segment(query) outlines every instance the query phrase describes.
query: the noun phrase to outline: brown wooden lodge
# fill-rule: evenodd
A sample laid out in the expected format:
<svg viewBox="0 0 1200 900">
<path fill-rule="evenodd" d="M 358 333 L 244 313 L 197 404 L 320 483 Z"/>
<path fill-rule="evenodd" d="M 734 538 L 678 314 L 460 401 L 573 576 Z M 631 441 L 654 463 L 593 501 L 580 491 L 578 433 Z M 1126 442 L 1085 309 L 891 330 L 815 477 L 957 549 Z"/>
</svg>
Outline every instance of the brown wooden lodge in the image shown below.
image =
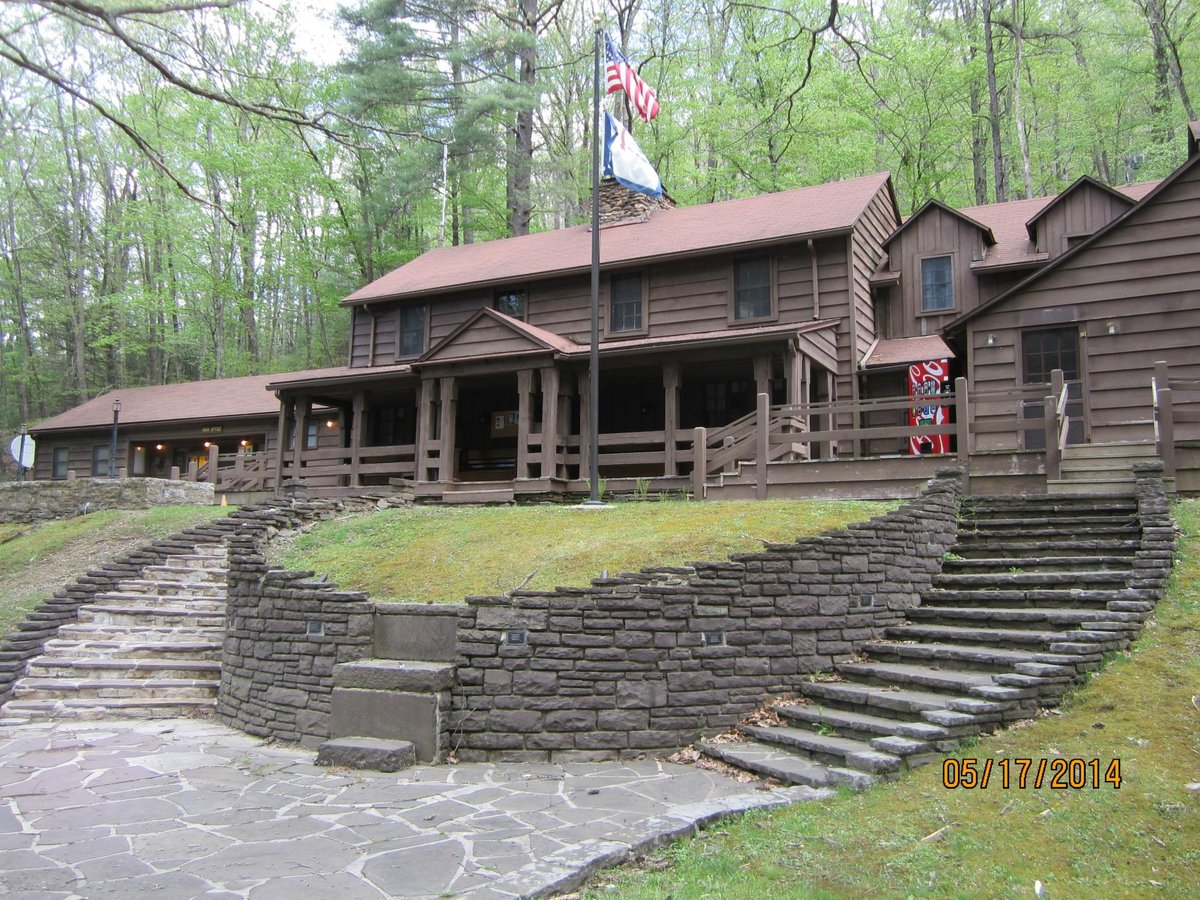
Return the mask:
<svg viewBox="0 0 1200 900">
<path fill-rule="evenodd" d="M 906 496 L 951 457 L 967 464 L 974 490 L 991 493 L 1123 489 L 1134 460 L 1160 456 L 1180 492 L 1200 490 L 1200 123 L 1192 123 L 1186 161 L 1163 181 L 1112 188 L 1083 176 L 1059 196 L 956 209 L 933 200 L 902 221 L 887 173 L 773 194 L 686 208 L 651 201 L 611 183 L 603 186 L 599 469 L 610 493 L 690 490 L 699 496 Z M 347 365 L 331 369 L 128 390 L 104 395 L 37 426 L 36 478 L 107 475 L 112 399 L 123 401 L 115 469 L 138 474 L 215 479 L 219 491 L 272 490 L 294 478 L 323 493 L 408 490 L 427 500 L 477 502 L 574 497 L 587 493 L 590 228 L 581 226 L 516 238 L 432 250 L 345 298 L 353 317 Z M 909 366 L 948 360 L 944 389 L 919 400 L 933 423 L 913 425 Z"/>
</svg>

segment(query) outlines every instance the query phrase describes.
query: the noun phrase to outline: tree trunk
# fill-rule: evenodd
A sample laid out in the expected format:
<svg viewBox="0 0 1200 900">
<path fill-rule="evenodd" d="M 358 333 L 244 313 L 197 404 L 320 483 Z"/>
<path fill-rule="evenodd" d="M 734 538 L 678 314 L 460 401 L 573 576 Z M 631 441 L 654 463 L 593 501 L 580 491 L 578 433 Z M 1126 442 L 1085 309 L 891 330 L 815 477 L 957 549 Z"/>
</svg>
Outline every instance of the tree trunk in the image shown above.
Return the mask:
<svg viewBox="0 0 1200 900">
<path fill-rule="evenodd" d="M 1022 104 L 1022 95 L 1021 90 L 1023 30 L 1019 0 L 1013 0 L 1012 6 L 1013 16 L 1014 51 L 1013 88 L 1013 103 L 1014 123 L 1017 134 L 1022 161 L 1025 197 L 1031 199 L 1034 195 L 1032 169 L 1026 126 Z"/>
<path fill-rule="evenodd" d="M 508 188 L 508 227 L 513 236 L 528 235 L 532 212 L 531 191 L 533 144 L 533 119 L 536 102 L 537 28 L 538 0 L 518 0 L 518 11 L 521 21 L 521 29 L 525 37 L 516 53 L 517 75 L 520 107 L 516 113 L 508 162 L 507 184 Z"/>
</svg>

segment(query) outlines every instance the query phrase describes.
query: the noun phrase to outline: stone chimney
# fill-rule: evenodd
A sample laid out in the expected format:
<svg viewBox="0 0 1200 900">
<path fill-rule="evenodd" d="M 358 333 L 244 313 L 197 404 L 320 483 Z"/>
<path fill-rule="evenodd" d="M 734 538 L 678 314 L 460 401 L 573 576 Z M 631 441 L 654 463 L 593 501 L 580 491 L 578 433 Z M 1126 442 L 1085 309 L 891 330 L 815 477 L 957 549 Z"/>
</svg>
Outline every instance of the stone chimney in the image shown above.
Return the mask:
<svg viewBox="0 0 1200 900">
<path fill-rule="evenodd" d="M 663 197 L 657 200 L 628 188 L 611 178 L 601 180 L 599 188 L 600 210 L 600 222 L 602 226 L 611 223 L 627 221 L 646 221 L 659 209 L 675 208 L 675 202 L 664 192 Z"/>
</svg>

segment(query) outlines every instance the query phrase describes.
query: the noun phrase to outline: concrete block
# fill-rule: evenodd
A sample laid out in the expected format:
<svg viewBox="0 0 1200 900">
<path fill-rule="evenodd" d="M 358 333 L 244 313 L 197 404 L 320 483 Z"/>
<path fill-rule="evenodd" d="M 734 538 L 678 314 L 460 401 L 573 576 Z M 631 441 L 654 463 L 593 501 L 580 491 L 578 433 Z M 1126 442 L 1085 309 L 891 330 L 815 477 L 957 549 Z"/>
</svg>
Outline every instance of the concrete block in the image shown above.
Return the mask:
<svg viewBox="0 0 1200 900">
<path fill-rule="evenodd" d="M 443 725 L 437 695 L 350 688 L 334 688 L 332 695 L 331 735 L 335 738 L 357 736 L 409 741 L 415 746 L 417 758 L 421 763 L 439 762 L 440 731 Z"/>
<path fill-rule="evenodd" d="M 344 737 L 325 741 L 319 748 L 316 763 L 322 766 L 341 766 L 354 769 L 363 769 L 384 772 L 393 772 L 412 766 L 416 760 L 415 746 L 410 742 L 401 740 L 385 740 L 368 737 Z"/>
</svg>

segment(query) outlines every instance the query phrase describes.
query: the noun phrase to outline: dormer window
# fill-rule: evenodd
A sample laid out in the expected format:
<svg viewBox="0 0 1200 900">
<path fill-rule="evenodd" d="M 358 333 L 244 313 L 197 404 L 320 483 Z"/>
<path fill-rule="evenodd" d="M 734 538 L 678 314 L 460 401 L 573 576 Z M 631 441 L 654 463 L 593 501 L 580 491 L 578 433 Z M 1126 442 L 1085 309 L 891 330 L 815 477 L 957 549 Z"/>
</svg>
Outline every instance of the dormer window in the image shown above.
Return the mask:
<svg viewBox="0 0 1200 900">
<path fill-rule="evenodd" d="M 527 291 L 518 289 L 499 291 L 495 294 L 493 308 L 506 315 L 522 321 L 526 320 L 526 309 Z"/>
<path fill-rule="evenodd" d="M 921 306 L 922 312 L 934 312 L 954 309 L 955 303 L 953 289 L 953 272 L 952 255 L 926 257 L 921 260 L 922 301 Z"/>
</svg>

